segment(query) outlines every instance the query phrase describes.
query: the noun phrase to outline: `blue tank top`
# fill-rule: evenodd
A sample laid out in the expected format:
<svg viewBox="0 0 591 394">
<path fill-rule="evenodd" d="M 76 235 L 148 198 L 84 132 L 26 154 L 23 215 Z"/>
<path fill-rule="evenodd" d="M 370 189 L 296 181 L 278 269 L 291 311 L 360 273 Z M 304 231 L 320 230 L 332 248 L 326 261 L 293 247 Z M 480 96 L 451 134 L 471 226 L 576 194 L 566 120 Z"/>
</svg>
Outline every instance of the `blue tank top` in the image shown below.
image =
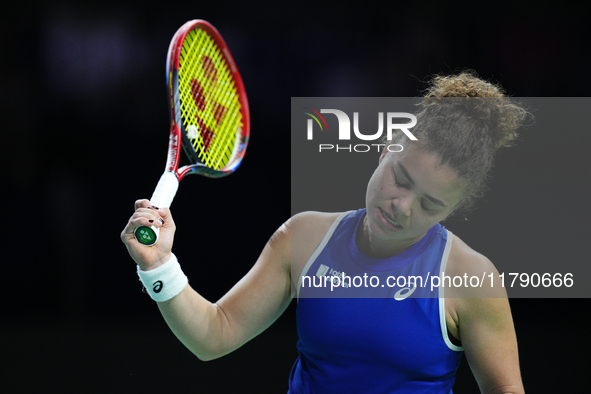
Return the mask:
<svg viewBox="0 0 591 394">
<path fill-rule="evenodd" d="M 297 346 L 299 356 L 292 369 L 289 381 L 289 394 L 312 393 L 398 393 L 444 393 L 451 393 L 463 349 L 451 343 L 447 333 L 443 295 L 438 288 L 431 290 L 427 277 L 438 276 L 445 268 L 453 235 L 438 223 L 421 240 L 399 255 L 384 259 L 371 258 L 361 253 L 356 245 L 355 238 L 358 226 L 365 213 L 363 209 L 341 215 L 333 224 L 305 266 L 298 281 L 297 327 L 299 339 Z M 416 276 L 414 286 L 400 280 L 411 276 Z M 328 275 L 328 285 L 315 286 Z M 332 290 L 330 283 L 337 276 L 340 283 L 333 282 Z M 388 277 L 398 278 L 398 282 L 392 280 L 387 284 Z M 366 283 L 354 278 L 362 278 L 366 274 Z M 425 281 L 420 284 L 419 275 Z"/>
</svg>

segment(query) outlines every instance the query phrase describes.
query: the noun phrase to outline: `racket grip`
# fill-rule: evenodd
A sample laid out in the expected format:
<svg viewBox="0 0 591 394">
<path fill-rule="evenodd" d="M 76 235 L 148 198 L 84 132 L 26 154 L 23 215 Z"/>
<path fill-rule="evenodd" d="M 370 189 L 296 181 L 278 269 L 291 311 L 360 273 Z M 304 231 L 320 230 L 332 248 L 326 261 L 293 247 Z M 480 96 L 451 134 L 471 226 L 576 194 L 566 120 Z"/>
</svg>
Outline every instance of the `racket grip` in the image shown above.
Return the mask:
<svg viewBox="0 0 591 394">
<path fill-rule="evenodd" d="M 169 208 L 175 196 L 178 189 L 179 183 L 178 179 L 174 172 L 166 171 L 168 172 L 163 173 L 158 183 L 150 200 L 151 205 L 160 208 Z M 158 239 L 159 229 L 154 226 L 140 226 L 135 229 L 134 234 L 137 241 L 144 245 L 149 246 L 155 245 Z"/>
</svg>

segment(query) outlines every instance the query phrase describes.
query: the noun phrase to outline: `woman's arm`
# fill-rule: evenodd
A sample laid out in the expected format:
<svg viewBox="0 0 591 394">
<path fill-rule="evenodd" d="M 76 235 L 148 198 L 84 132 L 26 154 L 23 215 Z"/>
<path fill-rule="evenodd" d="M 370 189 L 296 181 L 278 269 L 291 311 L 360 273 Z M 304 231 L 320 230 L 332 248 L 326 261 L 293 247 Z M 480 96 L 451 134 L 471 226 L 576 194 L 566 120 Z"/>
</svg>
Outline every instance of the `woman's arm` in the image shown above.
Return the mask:
<svg viewBox="0 0 591 394">
<path fill-rule="evenodd" d="M 223 297 L 216 303 L 209 302 L 188 285 L 175 297 L 167 301 L 158 303 L 158 307 L 170 328 L 184 345 L 202 360 L 211 360 L 222 356 L 236 349 L 260 333 L 274 322 L 285 310 L 291 300 L 290 271 L 290 220 L 278 229 L 268 242 L 252 269 Z M 170 258 L 175 227 L 169 210 L 149 208 L 148 200 L 136 201 L 136 211 L 121 235 L 122 240 L 127 247 L 132 257 L 143 271 L 147 271 L 155 268 Z M 146 247 L 137 243 L 133 235 L 134 229 L 140 225 L 151 225 L 158 222 L 161 217 L 164 221 L 160 233 L 159 242 L 153 247 Z"/>
<path fill-rule="evenodd" d="M 524 393 L 519 366 L 517 342 L 509 305 L 508 298 L 474 298 L 463 300 L 463 306 L 459 313 L 460 328 L 460 336 L 468 362 L 482 393 L 491 394 L 520 394 Z"/>
<path fill-rule="evenodd" d="M 487 283 L 481 288 L 457 288 L 446 290 L 446 293 L 455 298 L 451 300 L 455 310 L 459 334 L 466 357 L 482 393 L 489 394 L 524 394 L 519 365 L 518 350 L 516 336 L 508 299 L 505 289 L 496 280 L 491 288 L 487 275 Z M 455 237 L 454 242 L 459 241 L 459 248 L 455 248 L 450 255 L 450 262 L 453 256 L 454 266 L 450 274 L 482 277 L 482 273 L 488 274 L 493 273 L 493 277 L 498 278 L 498 272 L 492 263 L 485 257 L 473 251 Z"/>
<path fill-rule="evenodd" d="M 225 295 L 215 304 L 210 303 L 188 286 L 176 297 L 166 302 L 158 303 L 159 309 L 171 329 L 183 344 L 202 360 L 211 360 L 222 356 L 238 348 L 265 330 L 284 312 L 291 300 L 290 273 L 290 248 L 289 221 L 272 236 L 255 264 L 247 274 Z"/>
</svg>

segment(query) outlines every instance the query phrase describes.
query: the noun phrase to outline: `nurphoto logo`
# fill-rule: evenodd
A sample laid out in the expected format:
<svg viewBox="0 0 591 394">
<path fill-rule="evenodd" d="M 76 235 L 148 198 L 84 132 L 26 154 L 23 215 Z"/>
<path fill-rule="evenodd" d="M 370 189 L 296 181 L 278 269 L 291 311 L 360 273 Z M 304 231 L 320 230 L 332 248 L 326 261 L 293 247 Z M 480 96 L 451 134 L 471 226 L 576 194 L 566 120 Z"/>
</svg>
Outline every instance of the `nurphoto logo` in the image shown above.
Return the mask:
<svg viewBox="0 0 591 394">
<path fill-rule="evenodd" d="M 384 117 L 384 112 L 378 112 L 378 130 L 372 134 L 367 134 L 361 133 L 359 126 L 359 112 L 353 112 L 353 132 L 356 138 L 363 141 L 375 141 L 381 139 L 385 128 L 387 140 L 392 140 L 394 130 L 400 130 L 411 140 L 416 141 L 417 139 L 409 129 L 415 126 L 417 122 L 416 117 L 412 114 L 404 112 L 387 112 Z M 321 132 L 329 131 L 328 126 L 323 114 L 332 114 L 336 116 L 338 123 L 338 141 L 351 141 L 351 124 L 350 117 L 343 111 L 336 109 L 320 109 L 320 112 L 308 107 L 303 107 L 307 112 L 303 112 L 310 117 L 307 121 L 307 140 L 314 140 L 314 121 L 317 125 Z M 338 145 L 324 143 L 319 145 L 319 152 L 326 150 L 356 152 L 369 152 L 374 145 L 379 153 L 387 144 L 383 143 Z M 403 146 L 398 144 L 390 144 L 387 149 L 391 152 L 399 152 L 403 150 Z M 409 122 L 398 123 L 397 119 L 406 119 L 411 121 Z"/>
</svg>

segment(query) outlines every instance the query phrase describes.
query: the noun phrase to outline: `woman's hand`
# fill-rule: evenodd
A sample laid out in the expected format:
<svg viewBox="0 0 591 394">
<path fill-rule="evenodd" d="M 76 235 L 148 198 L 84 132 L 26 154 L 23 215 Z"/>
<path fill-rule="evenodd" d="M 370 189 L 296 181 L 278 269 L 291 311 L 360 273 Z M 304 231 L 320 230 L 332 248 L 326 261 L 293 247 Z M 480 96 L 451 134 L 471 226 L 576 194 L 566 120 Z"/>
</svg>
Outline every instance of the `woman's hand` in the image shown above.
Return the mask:
<svg viewBox="0 0 591 394">
<path fill-rule="evenodd" d="M 166 263 L 171 257 L 171 252 L 175 230 L 175 225 L 171 214 L 169 208 L 160 208 L 152 206 L 147 198 L 135 201 L 135 212 L 131 217 L 121 234 L 121 239 L 127 248 L 132 258 L 138 265 L 142 271 L 148 271 Z M 153 226 L 160 229 L 158 242 L 152 246 L 146 246 L 139 243 L 134 236 L 134 232 L 136 228 L 143 225 L 148 227 Z"/>
</svg>

